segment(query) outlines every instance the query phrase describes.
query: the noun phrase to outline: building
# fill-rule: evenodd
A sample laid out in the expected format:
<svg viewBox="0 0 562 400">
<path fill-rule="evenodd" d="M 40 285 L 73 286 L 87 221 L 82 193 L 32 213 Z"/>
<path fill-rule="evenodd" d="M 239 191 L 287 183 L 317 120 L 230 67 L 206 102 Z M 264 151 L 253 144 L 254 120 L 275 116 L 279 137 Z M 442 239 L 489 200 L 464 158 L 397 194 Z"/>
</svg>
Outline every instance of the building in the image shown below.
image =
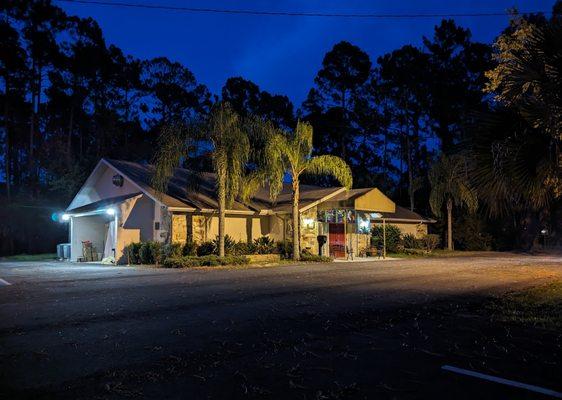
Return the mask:
<svg viewBox="0 0 562 400">
<path fill-rule="evenodd" d="M 178 167 L 170 182 L 166 193 L 159 194 L 150 186 L 153 166 L 131 162 L 101 159 L 70 204 L 61 219 L 70 223 L 71 261 L 80 260 L 83 256 L 83 242 L 90 242 L 97 260 L 112 256 L 119 262 L 124 262 L 124 249 L 129 243 L 141 241 L 182 242 L 189 240 L 200 242 L 215 239 L 218 234 L 218 205 L 215 193 L 215 176 L 211 173 L 195 173 Z M 342 187 L 326 187 L 300 185 L 301 248 L 319 254 L 318 235 L 325 235 L 328 241 L 322 249 L 323 254 L 344 258 L 349 251 L 359 256 L 370 243 L 369 234 L 372 224 L 387 222 L 398 225 L 403 232 L 420 236 L 427 233 L 427 224 L 433 222 L 415 213 L 398 206 L 376 188 L 370 188 L 347 190 Z M 226 213 L 226 234 L 238 241 L 251 241 L 265 234 L 278 242 L 292 238 L 291 213 L 291 186 L 286 184 L 275 202 L 270 201 L 267 188 L 261 189 L 247 205 L 237 200 Z"/>
</svg>

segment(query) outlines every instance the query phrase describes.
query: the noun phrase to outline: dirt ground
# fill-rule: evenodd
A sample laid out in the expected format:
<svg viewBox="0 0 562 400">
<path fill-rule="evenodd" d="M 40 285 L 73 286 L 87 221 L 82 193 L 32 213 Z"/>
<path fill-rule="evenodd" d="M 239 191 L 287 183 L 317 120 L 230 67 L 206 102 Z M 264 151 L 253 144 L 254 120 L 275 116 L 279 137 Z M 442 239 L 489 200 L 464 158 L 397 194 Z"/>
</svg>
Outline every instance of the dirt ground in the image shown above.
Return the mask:
<svg viewBox="0 0 562 400">
<path fill-rule="evenodd" d="M 20 262 L 0 263 L 0 277 L 11 284 L 0 288 L 0 398 L 190 398 L 237 399 L 260 398 L 284 399 L 461 398 L 547 398 L 540 395 L 443 371 L 442 365 L 451 365 L 562 391 L 562 333 L 558 330 L 498 320 L 488 305 L 504 293 L 562 279 L 562 257 L 487 253 L 468 257 L 411 259 L 380 262 L 291 265 L 263 268 L 172 270 L 144 268 L 97 266 L 50 262 Z"/>
</svg>

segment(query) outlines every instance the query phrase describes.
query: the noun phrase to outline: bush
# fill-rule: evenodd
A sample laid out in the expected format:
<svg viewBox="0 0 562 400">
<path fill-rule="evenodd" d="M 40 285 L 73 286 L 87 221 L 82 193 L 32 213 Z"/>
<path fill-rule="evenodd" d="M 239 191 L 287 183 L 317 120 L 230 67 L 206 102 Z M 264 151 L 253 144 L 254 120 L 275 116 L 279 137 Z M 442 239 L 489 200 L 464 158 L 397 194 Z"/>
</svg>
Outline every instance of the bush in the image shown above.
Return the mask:
<svg viewBox="0 0 562 400">
<path fill-rule="evenodd" d="M 228 235 L 225 235 L 224 242 L 225 240 L 225 255 L 232 254 L 233 254 L 234 249 L 236 244 L 236 242 L 233 238 Z M 218 235 L 213 241 L 214 246 L 216 251 L 213 253 L 218 255 L 219 244 L 219 240 Z"/>
<path fill-rule="evenodd" d="M 142 244 L 141 242 L 134 242 L 132 243 L 131 243 L 125 247 L 125 254 L 127 258 L 128 262 L 128 264 L 139 264 L 141 263 L 140 258 L 140 248 Z"/>
<path fill-rule="evenodd" d="M 300 261 L 307 262 L 331 262 L 334 260 L 330 257 L 317 255 L 303 252 L 300 257 Z"/>
<path fill-rule="evenodd" d="M 166 259 L 172 257 L 178 257 L 182 255 L 183 245 L 180 243 L 172 243 L 168 244 L 164 244 L 162 247 L 162 259 Z"/>
<path fill-rule="evenodd" d="M 217 248 L 215 245 L 214 241 L 208 241 L 202 243 L 198 246 L 197 247 L 196 252 L 197 256 L 203 256 L 215 254 L 217 252 Z"/>
<path fill-rule="evenodd" d="M 276 249 L 276 247 L 275 243 L 272 239 L 267 236 L 262 236 L 259 238 L 255 239 L 253 244 L 254 248 L 254 253 L 257 254 L 270 254 L 275 253 Z"/>
<path fill-rule="evenodd" d="M 432 252 L 438 246 L 440 242 L 440 238 L 439 235 L 433 234 L 426 234 L 428 235 L 424 235 L 421 241 L 423 244 L 424 249 L 429 252 Z"/>
<path fill-rule="evenodd" d="M 386 225 L 386 248 L 387 252 L 394 253 L 398 252 L 401 244 L 401 231 L 396 225 L 392 225 L 388 224 L 390 225 Z M 383 229 L 382 225 L 377 225 L 372 228 L 371 235 L 372 233 L 371 244 L 374 247 L 378 247 L 379 243 L 382 245 L 383 243 Z"/>
<path fill-rule="evenodd" d="M 243 255 L 254 254 L 255 252 L 255 247 L 253 243 L 243 242 L 242 241 L 234 244 L 232 251 L 232 255 Z"/>
<path fill-rule="evenodd" d="M 415 249 L 419 248 L 419 242 L 415 235 L 411 234 L 407 234 L 402 237 L 402 241 L 404 248 L 409 249 Z"/>
<path fill-rule="evenodd" d="M 285 259 L 289 259 L 292 258 L 293 249 L 292 245 L 292 241 L 286 240 L 285 241 L 281 241 L 276 243 L 277 248 L 276 252 L 281 255 L 281 257 Z"/>
<path fill-rule="evenodd" d="M 164 261 L 164 267 L 169 268 L 186 268 L 204 266 L 235 265 L 244 265 L 249 263 L 248 258 L 241 256 L 233 256 L 233 255 L 222 257 L 222 258 L 215 255 L 205 255 L 207 256 L 195 257 L 186 256 L 178 257 L 173 257 L 169 258 Z"/>
<path fill-rule="evenodd" d="M 197 254 L 197 249 L 198 247 L 196 243 L 190 240 L 184 244 L 182 251 L 182 255 L 185 256 L 196 256 Z"/>
<path fill-rule="evenodd" d="M 484 221 L 480 219 L 477 215 L 463 215 L 453 223 L 453 237 L 455 249 L 461 250 L 476 251 L 489 250 L 492 248 L 493 236 L 486 232 L 486 227 Z"/>
<path fill-rule="evenodd" d="M 158 265 L 162 259 L 162 247 L 163 247 L 162 243 L 153 241 L 149 241 L 145 242 L 142 242 L 140 246 L 139 253 L 140 264 L 154 264 Z"/>
</svg>

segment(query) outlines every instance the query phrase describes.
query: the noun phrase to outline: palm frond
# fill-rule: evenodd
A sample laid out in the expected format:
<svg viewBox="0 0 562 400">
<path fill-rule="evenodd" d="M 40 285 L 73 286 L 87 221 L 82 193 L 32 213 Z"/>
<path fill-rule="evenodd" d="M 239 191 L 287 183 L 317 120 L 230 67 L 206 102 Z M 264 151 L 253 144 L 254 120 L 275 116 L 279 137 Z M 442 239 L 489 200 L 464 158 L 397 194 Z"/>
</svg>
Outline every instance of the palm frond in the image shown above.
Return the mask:
<svg viewBox="0 0 562 400">
<path fill-rule="evenodd" d="M 151 162 L 154 166 L 155 170 L 151 180 L 151 185 L 157 191 L 157 196 L 161 197 L 167 190 L 168 184 L 174 173 L 175 169 L 179 167 L 181 160 L 187 153 L 187 149 L 189 137 L 187 127 L 180 125 L 175 124 L 171 125 L 166 125 L 162 128 L 158 138 L 157 150 Z"/>
<path fill-rule="evenodd" d="M 303 167 L 302 172 L 315 175 L 331 175 L 339 181 L 342 185 L 348 189 L 351 189 L 353 182 L 352 173 L 349 166 L 342 158 L 331 155 L 323 155 L 310 158 Z"/>
</svg>

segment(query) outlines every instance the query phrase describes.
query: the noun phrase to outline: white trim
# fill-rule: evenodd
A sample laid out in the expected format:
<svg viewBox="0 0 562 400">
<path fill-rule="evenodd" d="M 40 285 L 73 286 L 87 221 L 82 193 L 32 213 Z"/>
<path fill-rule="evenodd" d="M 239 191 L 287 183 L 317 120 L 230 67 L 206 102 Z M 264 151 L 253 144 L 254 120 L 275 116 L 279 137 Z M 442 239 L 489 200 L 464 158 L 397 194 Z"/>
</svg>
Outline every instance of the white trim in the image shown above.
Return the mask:
<svg viewBox="0 0 562 400">
<path fill-rule="evenodd" d="M 167 207 L 168 211 L 173 212 L 196 212 L 197 210 L 196 208 L 182 207 Z"/>
<path fill-rule="evenodd" d="M 335 196 L 347 190 L 345 187 L 341 187 L 330 194 L 300 209 L 299 208 L 299 213 L 306 211 L 311 208 L 321 203 L 326 201 Z"/>
<path fill-rule="evenodd" d="M 374 218 L 370 220 L 373 221 L 382 221 L 383 219 L 387 221 L 397 222 L 414 223 L 422 224 L 425 223 L 434 223 L 437 221 L 433 220 L 427 220 L 411 219 L 391 218 Z"/>
<path fill-rule="evenodd" d="M 189 212 L 209 214 L 217 214 L 219 213 L 218 209 L 201 209 L 178 207 L 168 207 L 168 210 L 174 212 Z M 232 214 L 239 215 L 261 215 L 256 212 L 252 211 L 236 210 L 226 210 L 225 213 L 232 215 Z"/>
</svg>

